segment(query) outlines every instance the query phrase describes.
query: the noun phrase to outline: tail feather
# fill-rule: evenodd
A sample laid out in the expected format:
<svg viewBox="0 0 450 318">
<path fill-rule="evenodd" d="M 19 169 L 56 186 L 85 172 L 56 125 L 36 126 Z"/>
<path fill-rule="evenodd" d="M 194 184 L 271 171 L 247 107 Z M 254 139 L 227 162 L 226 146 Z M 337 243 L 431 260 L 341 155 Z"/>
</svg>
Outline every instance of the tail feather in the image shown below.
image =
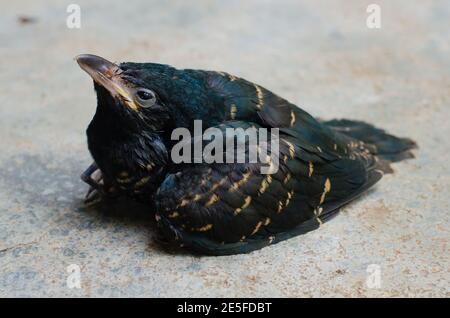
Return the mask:
<svg viewBox="0 0 450 318">
<path fill-rule="evenodd" d="M 407 159 L 414 158 L 414 154 L 410 150 L 417 148 L 417 144 L 412 140 L 408 138 L 402 138 L 396 137 L 387 133 L 383 130 L 361 121 L 353 121 L 345 119 L 327 121 L 322 123 L 332 129 L 352 138 L 363 141 L 365 143 L 374 146 L 373 154 L 384 160 L 391 162 L 396 162 Z"/>
</svg>

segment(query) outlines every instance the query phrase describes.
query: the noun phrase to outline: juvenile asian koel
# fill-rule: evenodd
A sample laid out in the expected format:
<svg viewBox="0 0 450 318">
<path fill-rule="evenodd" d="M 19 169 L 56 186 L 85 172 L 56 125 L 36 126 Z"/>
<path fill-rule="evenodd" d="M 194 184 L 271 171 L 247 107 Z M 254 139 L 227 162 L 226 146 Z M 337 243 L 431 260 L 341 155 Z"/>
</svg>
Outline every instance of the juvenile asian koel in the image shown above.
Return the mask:
<svg viewBox="0 0 450 318">
<path fill-rule="evenodd" d="M 92 77 L 97 95 L 97 107 L 95 115 L 87 129 L 88 147 L 95 162 L 82 174 L 82 179 L 91 185 L 87 200 L 101 197 L 125 195 L 148 204 L 150 217 L 155 216 L 161 236 L 170 244 L 186 247 L 203 254 L 218 255 L 246 253 L 315 229 L 338 213 L 340 208 L 366 191 L 382 178 L 383 173 L 391 173 L 390 163 L 413 157 L 411 150 L 417 146 L 412 140 L 393 136 L 367 123 L 343 119 L 326 121 L 316 119 L 298 107 L 257 84 L 223 72 L 184 69 L 180 70 L 168 65 L 149 63 L 128 63 L 115 64 L 95 55 L 83 54 L 76 57 L 79 66 Z M 201 120 L 203 129 L 215 127 L 224 132 L 228 128 L 279 128 L 279 170 L 273 174 L 261 174 L 261 163 L 174 163 L 171 157 L 171 150 L 174 145 L 171 134 L 174 129 L 184 127 L 192 132 L 194 120 Z"/>
</svg>

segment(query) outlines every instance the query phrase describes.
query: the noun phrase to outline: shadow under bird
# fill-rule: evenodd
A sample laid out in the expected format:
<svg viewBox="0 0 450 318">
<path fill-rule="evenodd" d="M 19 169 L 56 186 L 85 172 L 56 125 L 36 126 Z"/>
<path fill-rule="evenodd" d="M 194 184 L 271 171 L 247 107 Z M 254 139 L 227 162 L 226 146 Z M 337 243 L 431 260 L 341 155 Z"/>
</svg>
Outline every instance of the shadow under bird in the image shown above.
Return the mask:
<svg viewBox="0 0 450 318">
<path fill-rule="evenodd" d="M 221 72 L 186 69 L 182 70 L 166 65 L 151 63 L 128 63 L 115 64 L 95 55 L 83 54 L 76 57 L 79 66 L 93 78 L 98 102 L 96 112 L 87 130 L 88 146 L 94 162 L 82 175 L 82 179 L 91 185 L 87 199 L 122 195 L 132 197 L 149 205 L 149 213 L 154 211 L 161 237 L 170 244 L 187 247 L 202 254 L 219 255 L 246 253 L 315 229 L 335 215 L 341 207 L 372 187 L 386 173 L 392 172 L 390 163 L 414 157 L 410 150 L 417 146 L 412 140 L 393 136 L 364 122 L 347 120 L 320 121 L 316 119 L 295 105 L 260 86 L 241 78 Z M 194 120 L 202 120 L 203 129 L 215 127 L 222 131 L 228 128 L 279 128 L 279 170 L 273 174 L 260 174 L 262 163 L 190 163 L 174 164 L 170 154 L 174 144 L 170 133 L 176 128 L 184 127 L 192 132 Z"/>
</svg>

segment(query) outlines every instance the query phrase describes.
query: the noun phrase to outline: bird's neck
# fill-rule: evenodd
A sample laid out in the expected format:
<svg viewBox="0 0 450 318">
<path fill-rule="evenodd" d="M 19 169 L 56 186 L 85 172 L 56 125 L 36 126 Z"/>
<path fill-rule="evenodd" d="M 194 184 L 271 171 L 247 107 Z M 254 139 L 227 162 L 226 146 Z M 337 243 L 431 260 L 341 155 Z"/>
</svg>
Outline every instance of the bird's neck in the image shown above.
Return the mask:
<svg viewBox="0 0 450 318">
<path fill-rule="evenodd" d="M 116 178 L 118 174 L 123 171 L 128 171 L 136 174 L 141 177 L 148 173 L 156 173 L 156 168 L 154 172 L 148 167 L 153 167 L 164 168 L 168 161 L 168 154 L 162 139 L 158 134 L 142 130 L 138 131 L 121 126 L 112 116 L 105 116 L 100 110 L 94 117 L 87 130 L 88 144 L 90 152 L 103 174 L 112 178 Z M 162 174 L 164 169 L 159 169 L 158 174 Z"/>
</svg>

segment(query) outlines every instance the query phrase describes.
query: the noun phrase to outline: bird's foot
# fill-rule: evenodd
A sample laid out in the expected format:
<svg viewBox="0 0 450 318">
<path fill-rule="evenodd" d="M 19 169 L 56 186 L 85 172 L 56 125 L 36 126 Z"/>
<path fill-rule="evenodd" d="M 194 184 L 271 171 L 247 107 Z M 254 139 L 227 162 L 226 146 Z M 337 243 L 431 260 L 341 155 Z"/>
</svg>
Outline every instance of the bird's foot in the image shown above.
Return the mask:
<svg viewBox="0 0 450 318">
<path fill-rule="evenodd" d="M 101 171 L 98 167 L 94 161 L 81 175 L 81 179 L 90 186 L 90 187 L 85 197 L 84 202 L 87 205 L 93 205 L 98 203 L 106 198 L 111 198 L 117 196 L 117 192 L 114 187 L 105 182 Z"/>
</svg>

